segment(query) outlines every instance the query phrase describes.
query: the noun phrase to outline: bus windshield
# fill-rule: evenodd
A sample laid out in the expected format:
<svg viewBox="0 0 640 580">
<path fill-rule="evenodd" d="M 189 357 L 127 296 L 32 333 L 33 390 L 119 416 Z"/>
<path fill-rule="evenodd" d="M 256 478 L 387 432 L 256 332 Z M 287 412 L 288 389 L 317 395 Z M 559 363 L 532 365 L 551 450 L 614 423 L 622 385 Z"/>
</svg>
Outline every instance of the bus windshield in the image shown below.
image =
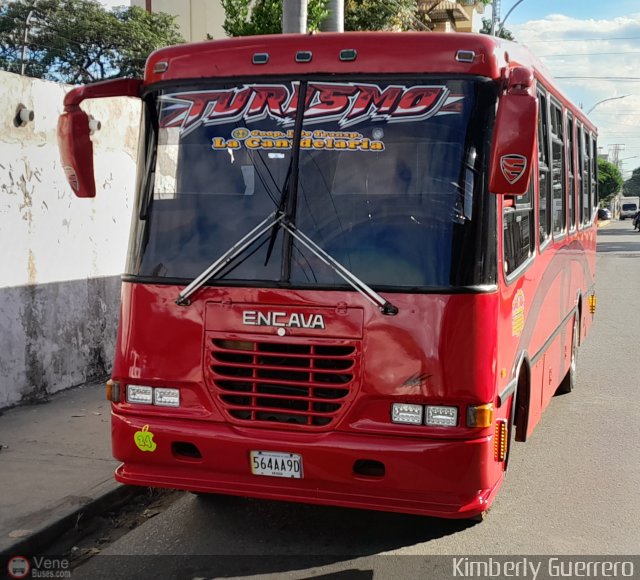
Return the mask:
<svg viewBox="0 0 640 580">
<path fill-rule="evenodd" d="M 479 80 L 421 79 L 309 82 L 286 81 L 253 84 L 204 82 L 187 88 L 164 88 L 154 96 L 157 116 L 157 148 L 147 169 L 148 199 L 140 192 L 141 219 L 137 219 L 128 270 L 131 275 L 189 280 L 196 276 L 277 209 L 289 184 L 296 117 L 302 114 L 296 191 L 291 222 L 333 258 L 369 285 L 404 288 L 436 288 L 495 283 L 495 250 L 487 240 L 495 238 L 495 223 L 485 217 L 495 211 L 493 196 L 485 195 L 485 153 L 495 106 L 495 87 Z M 335 271 L 283 231 L 270 231 L 259 237 L 208 282 L 229 284 L 250 283 L 321 287 L 345 285 Z"/>
</svg>

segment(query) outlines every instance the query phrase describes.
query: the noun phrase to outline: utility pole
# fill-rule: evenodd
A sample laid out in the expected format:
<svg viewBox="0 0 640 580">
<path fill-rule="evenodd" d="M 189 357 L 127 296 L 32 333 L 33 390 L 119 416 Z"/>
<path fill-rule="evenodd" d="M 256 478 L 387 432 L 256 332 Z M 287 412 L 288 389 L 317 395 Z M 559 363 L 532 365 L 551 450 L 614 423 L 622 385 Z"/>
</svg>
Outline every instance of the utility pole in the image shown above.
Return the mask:
<svg viewBox="0 0 640 580">
<path fill-rule="evenodd" d="M 621 169 L 620 153 L 624 151 L 626 147 L 625 144 L 609 144 L 609 156 L 612 163 L 618 167 L 618 169 Z"/>
<path fill-rule="evenodd" d="M 24 76 L 26 68 L 27 54 L 28 35 L 30 30 L 31 20 L 35 12 L 36 5 L 38 0 L 33 4 L 33 8 L 29 12 L 26 19 L 25 24 L 24 36 L 22 49 L 21 62 L 21 76 Z"/>
<path fill-rule="evenodd" d="M 492 0 L 492 14 L 491 29 L 491 33 L 490 31 L 491 36 L 495 36 L 497 27 L 500 21 L 501 0 Z"/>
<path fill-rule="evenodd" d="M 326 19 L 322 23 L 321 30 L 327 32 L 344 32 L 344 0 L 329 0 L 327 7 L 329 14 Z"/>
<path fill-rule="evenodd" d="M 306 33 L 307 29 L 307 0 L 283 0 L 282 31 L 284 33 Z"/>
</svg>

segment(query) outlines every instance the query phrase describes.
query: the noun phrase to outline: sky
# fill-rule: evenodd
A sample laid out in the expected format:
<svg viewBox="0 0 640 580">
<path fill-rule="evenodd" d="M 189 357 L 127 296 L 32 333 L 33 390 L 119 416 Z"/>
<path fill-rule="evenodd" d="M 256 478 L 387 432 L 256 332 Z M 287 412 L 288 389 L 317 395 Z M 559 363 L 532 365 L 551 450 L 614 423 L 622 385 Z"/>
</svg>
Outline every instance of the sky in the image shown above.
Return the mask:
<svg viewBox="0 0 640 580">
<path fill-rule="evenodd" d="M 611 152 L 613 144 L 619 146 L 618 158 L 622 160 L 623 177 L 627 179 L 634 168 L 640 167 L 640 0 L 521 0 L 506 21 L 505 27 L 512 31 L 517 41 L 527 45 L 540 59 L 555 78 L 562 91 L 573 101 L 588 111 L 600 100 L 616 97 L 625 97 L 601 103 L 588 115 L 598 128 L 599 135 L 598 144 L 602 152 Z M 501 13 L 503 18 L 515 4 L 516 0 L 502 0 Z"/>
<path fill-rule="evenodd" d="M 521 0 L 508 17 L 504 26 L 512 31 L 517 41 L 527 45 L 541 60 L 556 79 L 562 91 L 573 101 L 588 111 L 601 100 L 616 97 L 626 97 L 601 103 L 589 115 L 598 128 L 600 152 L 612 152 L 614 144 L 619 151 L 618 158 L 622 160 L 623 178 L 628 178 L 634 168 L 640 167 L 640 0 Z M 501 15 L 503 19 L 518 0 L 502 0 Z M 100 0 L 107 6 L 129 4 L 129 0 Z M 490 6 L 484 16 L 491 16 Z"/>
</svg>

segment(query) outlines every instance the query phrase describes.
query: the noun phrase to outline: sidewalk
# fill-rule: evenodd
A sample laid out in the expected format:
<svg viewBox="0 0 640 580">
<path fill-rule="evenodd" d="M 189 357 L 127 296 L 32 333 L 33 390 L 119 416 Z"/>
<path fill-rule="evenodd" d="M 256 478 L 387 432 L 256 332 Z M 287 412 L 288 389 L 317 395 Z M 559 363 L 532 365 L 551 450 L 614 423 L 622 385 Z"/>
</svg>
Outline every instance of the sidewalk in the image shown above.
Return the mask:
<svg viewBox="0 0 640 580">
<path fill-rule="evenodd" d="M 88 516 L 91 511 L 102 509 L 128 492 L 128 488 L 116 483 L 112 475 L 117 464 L 111 454 L 110 421 L 110 405 L 106 399 L 104 383 L 74 388 L 52 396 L 50 402 L 11 409 L 0 415 L 0 556 L 8 556 L 38 553 L 41 547 L 73 525 L 79 517 Z"/>
</svg>

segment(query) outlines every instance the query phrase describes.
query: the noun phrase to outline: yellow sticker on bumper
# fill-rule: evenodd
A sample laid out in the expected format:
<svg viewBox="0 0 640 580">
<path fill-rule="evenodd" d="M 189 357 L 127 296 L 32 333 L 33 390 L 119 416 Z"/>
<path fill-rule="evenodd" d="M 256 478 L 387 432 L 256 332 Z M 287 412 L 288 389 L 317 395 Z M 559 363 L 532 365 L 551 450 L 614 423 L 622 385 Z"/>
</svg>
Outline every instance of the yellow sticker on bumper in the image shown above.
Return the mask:
<svg viewBox="0 0 640 580">
<path fill-rule="evenodd" d="M 153 440 L 153 433 L 149 429 L 149 425 L 144 425 L 141 431 L 137 431 L 134 435 L 134 441 L 138 448 L 143 451 L 155 452 L 157 445 Z"/>
</svg>

